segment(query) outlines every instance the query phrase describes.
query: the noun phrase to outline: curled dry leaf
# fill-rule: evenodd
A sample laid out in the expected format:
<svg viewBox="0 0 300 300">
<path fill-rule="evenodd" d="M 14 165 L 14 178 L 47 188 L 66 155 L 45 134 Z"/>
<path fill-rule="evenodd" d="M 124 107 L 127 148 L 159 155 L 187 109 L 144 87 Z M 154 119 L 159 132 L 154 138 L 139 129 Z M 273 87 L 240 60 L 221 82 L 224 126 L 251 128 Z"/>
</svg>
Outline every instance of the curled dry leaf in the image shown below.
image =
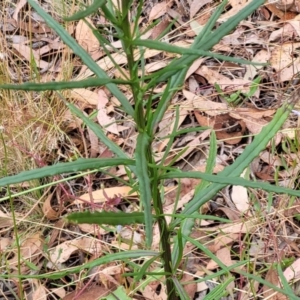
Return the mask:
<svg viewBox="0 0 300 300">
<path fill-rule="evenodd" d="M 54 192 L 48 196 L 45 201 L 42 209 L 45 217 L 49 220 L 57 220 L 60 216 L 62 211 L 60 205 L 57 205 L 53 206 L 53 199 L 55 192 Z"/>
</svg>

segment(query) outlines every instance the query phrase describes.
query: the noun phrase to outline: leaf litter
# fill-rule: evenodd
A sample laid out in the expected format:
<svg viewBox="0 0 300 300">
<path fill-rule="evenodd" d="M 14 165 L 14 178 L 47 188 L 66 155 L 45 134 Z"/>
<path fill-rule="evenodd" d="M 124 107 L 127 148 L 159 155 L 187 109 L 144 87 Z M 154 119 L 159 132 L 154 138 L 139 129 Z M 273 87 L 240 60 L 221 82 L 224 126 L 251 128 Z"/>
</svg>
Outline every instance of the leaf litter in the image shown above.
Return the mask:
<svg viewBox="0 0 300 300">
<path fill-rule="evenodd" d="M 255 62 L 269 62 L 267 66 L 243 66 L 210 58 L 200 58 L 193 63 L 187 73 L 185 85 L 177 94 L 168 108 L 163 121 L 158 125 L 157 140 L 154 146 L 158 164 L 164 156 L 164 152 L 175 123 L 174 105 L 181 106 L 177 131 L 202 125 L 215 129 L 218 142 L 218 152 L 215 174 L 234 160 L 270 120 L 285 98 L 285 93 L 293 83 L 299 68 L 299 15 L 300 1 L 291 1 L 269 1 L 212 49 L 224 55 L 239 57 Z M 64 224 L 60 218 L 68 212 L 85 209 L 135 211 L 139 209 L 138 195 L 125 186 L 120 185 L 111 175 L 129 180 L 123 167 L 115 167 L 105 172 L 75 176 L 67 181 L 60 175 L 53 179 L 65 181 L 41 196 L 31 191 L 34 185 L 12 187 L 21 242 L 22 274 L 45 273 L 51 269 L 58 270 L 91 261 L 115 249 L 141 249 L 144 242 L 143 228 L 139 226 L 118 228 Z M 261 270 L 259 265 L 268 265 L 262 277 L 281 288 L 282 284 L 275 265 L 282 261 L 283 275 L 297 294 L 299 276 L 299 201 L 238 186 L 232 186 L 220 192 L 216 198 L 202 208 L 202 213 L 232 220 L 233 224 L 224 224 L 207 219 L 197 221 L 192 236 L 204 245 L 228 267 L 239 261 L 247 253 L 251 259 L 252 269 Z M 22 101 L 6 101 L 1 118 L 8 140 L 10 175 L 41 163 L 46 165 L 81 157 L 111 157 L 111 153 L 82 123 L 60 104 L 58 99 L 52 93 L 27 95 L 21 92 L 18 96 Z M 27 2 L 20 0 L 15 7 L 8 3 L 2 4 L 0 24 L 2 43 L 0 53 L 8 61 L 0 75 L 1 81 L 32 81 L 39 76 L 41 82 L 51 80 L 79 80 L 91 77 L 93 73 L 68 51 L 55 34 L 34 12 L 28 11 Z M 209 0 L 173 0 L 169 1 L 145 1 L 144 18 L 139 21 L 140 28 L 145 28 L 155 20 L 161 21 L 147 32 L 147 38 L 155 39 L 175 20 L 172 30 L 164 37 L 164 41 L 174 45 L 188 46 L 200 32 L 218 2 Z M 131 297 L 138 300 L 131 277 L 125 285 L 122 275 L 127 268 L 114 262 L 94 270 L 84 279 L 74 275 L 74 285 L 68 285 L 65 277 L 58 281 L 22 280 L 27 299 L 53 299 L 54 295 L 63 299 L 94 299 L 118 290 L 121 285 L 133 290 Z M 285 127 L 243 175 L 297 189 L 298 179 L 299 151 L 297 147 L 299 116 L 292 114 Z M 106 88 L 80 89 L 64 92 L 65 97 L 105 128 L 107 136 L 125 150 L 131 158 L 135 148 L 136 132 L 132 123 L 119 109 L 119 104 Z M 83 22 L 67 23 L 66 28 L 111 78 L 126 78 L 126 59 L 105 20 L 100 16 Z M 208 140 L 211 129 L 200 133 L 187 133 L 176 138 L 164 163 L 176 156 L 182 149 L 187 148 L 176 160 L 176 165 L 183 170 L 205 170 L 207 157 L 210 150 Z M 195 279 L 218 270 L 218 264 L 188 243 L 184 251 L 188 263 L 180 265 L 183 275 L 182 281 L 194 282 L 185 286 L 191 300 L 219 282 L 196 283 Z M 7 261 L 1 272 L 15 274 L 18 262 L 14 239 L 11 213 L 5 195 L 0 213 L 1 252 Z M 169 214 L 180 211 L 192 197 L 199 180 L 166 181 L 165 211 Z M 255 299 L 259 297 L 273 299 L 287 299 L 266 286 L 261 287 L 245 277 L 230 284 L 231 297 L 242 299 Z M 150 74 L 168 65 L 174 55 L 163 51 L 147 49 L 144 54 L 146 74 Z M 143 298 L 166 299 L 164 288 L 158 280 L 138 289 Z M 230 0 L 227 9 L 218 21 L 222 23 L 248 4 L 247 0 Z M 92 28 L 106 28 L 105 35 L 111 42 L 109 58 L 92 33 Z M 1 293 L 4 298 L 18 287 L 7 279 Z M 44 7 L 62 22 L 55 10 L 57 3 L 44 2 Z M 160 238 L 158 228 L 154 227 L 154 248 L 158 248 Z M 132 99 L 131 91 L 121 86 L 128 99 Z M 159 96 L 164 87 L 157 86 L 153 92 Z M 252 85 L 257 76 L 262 78 L 258 84 Z M 1 145 L 0 152 L 2 161 L 4 151 Z M 110 59 L 119 64 L 117 69 Z M 22 190 L 29 190 L 25 197 Z M 216 84 L 220 87 L 221 93 L 217 91 Z"/>
</svg>

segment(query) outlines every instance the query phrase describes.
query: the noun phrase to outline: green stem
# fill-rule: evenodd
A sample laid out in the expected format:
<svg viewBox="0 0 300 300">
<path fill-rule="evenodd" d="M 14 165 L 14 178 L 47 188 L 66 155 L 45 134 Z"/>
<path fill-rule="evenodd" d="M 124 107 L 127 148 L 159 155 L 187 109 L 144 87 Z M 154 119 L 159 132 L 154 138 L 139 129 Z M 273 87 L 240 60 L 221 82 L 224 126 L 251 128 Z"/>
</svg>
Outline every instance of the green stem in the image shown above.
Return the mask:
<svg viewBox="0 0 300 300">
<path fill-rule="evenodd" d="M 164 216 L 163 206 L 160 194 L 157 169 L 152 167 L 155 163 L 152 152 L 151 147 L 153 139 L 153 132 L 147 132 L 150 139 L 148 146 L 144 151 L 144 154 L 148 163 L 148 172 L 149 176 L 152 180 L 151 184 L 151 188 L 153 203 L 156 215 L 158 216 L 158 223 L 161 239 L 160 245 L 161 247 L 161 257 L 163 261 L 164 271 L 165 271 L 167 295 L 169 300 L 175 300 L 179 299 L 177 295 L 174 283 L 172 279 L 174 271 L 172 267 L 172 258 L 171 251 L 170 234 L 167 222 Z M 143 98 L 144 95 L 143 90 L 138 79 L 138 71 L 137 64 L 134 59 L 134 52 L 135 46 L 131 45 L 134 38 L 131 29 L 131 21 L 130 23 L 128 12 L 130 4 L 130 0 L 122 0 L 121 26 L 124 35 L 122 40 L 123 48 L 126 54 L 128 66 L 130 74 L 131 85 L 135 108 L 135 120 L 138 132 L 141 134 L 147 130 L 147 113 L 144 109 Z"/>
<path fill-rule="evenodd" d="M 17 250 L 17 264 L 18 276 L 22 275 L 21 264 L 22 266 L 21 257 L 21 248 L 19 236 L 17 223 L 16 219 L 14 203 L 9 185 L 7 185 L 7 191 L 11 209 L 13 224 L 15 238 Z M 5 159 L 4 161 L 4 165 L 3 170 L 5 178 L 6 177 L 8 176 L 7 165 L 8 167 L 8 155 L 5 141 L 2 132 L 2 128 L 0 128 L 0 138 L 3 145 Z M 19 283 L 18 292 L 20 299 L 23 299 L 24 295 L 22 283 L 22 280 L 23 279 L 19 278 Z"/>
</svg>

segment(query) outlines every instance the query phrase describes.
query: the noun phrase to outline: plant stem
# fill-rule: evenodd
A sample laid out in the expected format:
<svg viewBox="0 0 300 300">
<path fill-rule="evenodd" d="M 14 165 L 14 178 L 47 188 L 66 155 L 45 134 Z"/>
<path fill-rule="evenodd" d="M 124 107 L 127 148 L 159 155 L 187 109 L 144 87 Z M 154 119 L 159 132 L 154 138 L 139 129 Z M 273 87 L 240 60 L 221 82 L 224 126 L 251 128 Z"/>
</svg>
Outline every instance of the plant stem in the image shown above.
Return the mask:
<svg viewBox="0 0 300 300">
<path fill-rule="evenodd" d="M 174 271 L 172 267 L 172 258 L 171 251 L 170 234 L 167 222 L 163 214 L 164 214 L 162 201 L 160 195 L 160 185 L 157 179 L 158 179 L 157 168 L 151 167 L 156 164 L 152 152 L 151 146 L 153 139 L 153 132 L 146 132 L 150 138 L 148 147 L 146 147 L 144 154 L 148 163 L 148 174 L 152 181 L 151 184 L 151 189 L 154 209 L 156 214 L 161 237 L 160 244 L 161 257 L 163 261 L 164 271 L 165 271 L 167 295 L 169 300 L 175 300 L 179 299 L 177 295 L 174 283 L 172 279 Z M 133 82 L 131 86 L 134 100 L 135 110 L 135 120 L 138 132 L 141 134 L 147 130 L 147 128 L 152 128 L 147 126 L 147 114 L 144 109 L 143 98 L 144 95 L 143 90 L 138 79 L 138 70 L 137 65 L 134 59 L 134 52 L 135 46 L 131 45 L 134 38 L 131 29 L 128 11 L 129 11 L 129 5 L 130 1 L 126 0 L 122 0 L 122 14 L 121 26 L 124 35 L 122 41 L 127 58 L 128 66 L 130 74 L 130 80 Z M 149 98 L 148 101 L 152 101 Z"/>
</svg>

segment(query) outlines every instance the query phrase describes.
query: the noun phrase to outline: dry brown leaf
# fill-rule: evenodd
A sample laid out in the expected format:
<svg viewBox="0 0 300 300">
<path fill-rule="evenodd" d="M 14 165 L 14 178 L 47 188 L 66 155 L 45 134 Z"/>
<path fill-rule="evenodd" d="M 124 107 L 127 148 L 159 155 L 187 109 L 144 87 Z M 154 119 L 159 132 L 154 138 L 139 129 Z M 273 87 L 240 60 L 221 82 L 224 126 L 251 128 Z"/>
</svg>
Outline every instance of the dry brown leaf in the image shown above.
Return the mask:
<svg viewBox="0 0 300 300">
<path fill-rule="evenodd" d="M 104 58 L 97 61 L 97 65 L 105 71 L 107 71 L 114 67 L 114 64 L 109 57 L 104 57 Z M 113 53 L 111 56 L 116 63 L 120 65 L 125 64 L 127 64 L 127 59 L 125 54 L 123 53 Z M 161 50 L 147 49 L 146 50 L 143 54 L 144 59 L 146 59 L 157 55 L 162 52 Z M 92 71 L 88 69 L 81 72 L 80 73 L 76 79 L 77 80 L 81 80 L 91 76 L 95 73 Z M 139 50 L 135 52 L 134 57 L 136 61 L 140 58 L 141 54 Z"/>
<path fill-rule="evenodd" d="M 49 63 L 41 59 L 40 60 L 40 56 L 38 52 L 23 44 L 12 44 L 12 47 L 18 51 L 28 62 L 31 62 L 32 58 L 32 54 L 34 58 L 36 63 L 36 66 L 41 69 L 46 69 L 49 67 Z"/>
<path fill-rule="evenodd" d="M 101 299 L 109 294 L 110 294 L 111 291 L 104 286 L 100 285 L 101 286 L 97 285 L 92 287 L 80 290 L 75 291 L 66 295 L 63 299 L 64 300 L 72 300 L 76 299 L 85 300 L 90 300 Z"/>
<path fill-rule="evenodd" d="M 216 252 L 216 255 L 222 263 L 229 267 L 230 266 L 232 266 L 234 264 L 231 258 L 231 252 L 229 247 L 224 247 L 220 249 Z"/>
<path fill-rule="evenodd" d="M 25 262 L 27 260 L 32 263 L 35 263 L 35 261 L 39 260 L 42 254 L 44 242 L 42 239 L 41 235 L 38 233 L 36 233 L 32 235 L 27 237 L 22 241 L 20 249 L 20 255 L 22 258 L 23 264 L 22 262 L 21 270 L 24 275 L 28 273 L 29 272 L 29 268 Z M 14 256 L 10 259 L 8 261 L 8 265 L 16 267 L 19 261 L 18 260 L 18 254 L 14 252 Z M 13 271 L 13 273 L 17 272 L 18 271 Z"/>
<path fill-rule="evenodd" d="M 47 197 L 43 205 L 43 207 L 42 209 L 45 217 L 49 220 L 56 220 L 60 217 L 62 210 L 61 211 L 62 207 L 59 205 L 53 206 L 52 201 L 55 194 L 55 192 L 53 192 Z"/>
<path fill-rule="evenodd" d="M 166 1 L 164 1 L 159 3 L 158 3 L 153 6 L 150 12 L 149 17 L 149 22 L 153 21 L 153 20 L 157 19 L 165 14 L 167 10 L 167 5 Z"/>
<path fill-rule="evenodd" d="M 250 1 L 251 0 L 230 0 L 229 2 L 232 8 L 227 12 L 224 14 L 222 14 L 218 21 L 223 23 L 231 17 L 239 13 L 239 11 L 243 9 Z"/>
<path fill-rule="evenodd" d="M 91 255 L 99 257 L 102 252 L 102 243 L 97 239 L 86 237 L 81 238 L 67 241 L 58 245 L 54 248 L 49 250 L 49 261 L 46 265 L 50 268 L 56 268 L 58 265 L 63 263 L 68 260 L 73 253 L 80 250 Z"/>
<path fill-rule="evenodd" d="M 212 0 L 196 0 L 192 1 L 192 2 L 190 6 L 190 19 L 192 19 L 201 8 L 202 7 L 208 3 L 212 2 L 210 1 Z"/>
<path fill-rule="evenodd" d="M 240 220 L 240 214 L 233 210 L 227 207 L 220 207 L 219 206 L 218 211 L 222 211 L 228 218 L 229 220 L 234 221 Z"/>
<path fill-rule="evenodd" d="M 96 135 L 95 132 L 88 127 L 87 129 L 90 143 L 90 147 L 89 150 L 90 154 L 90 158 L 96 158 L 98 154 L 100 149 L 99 144 L 99 139 Z"/>
<path fill-rule="evenodd" d="M 233 185 L 232 187 L 231 194 L 231 198 L 237 209 L 239 211 L 242 213 L 249 211 L 250 205 L 247 188 L 240 186 Z M 245 169 L 244 171 L 241 175 L 242 178 L 244 178 L 246 173 Z"/>
<path fill-rule="evenodd" d="M 97 116 L 98 123 L 103 127 L 103 129 L 117 135 L 119 134 L 118 128 L 114 117 L 110 117 L 107 113 L 106 106 L 107 105 L 109 101 L 107 96 L 105 92 L 101 89 L 98 92 L 98 102 L 97 107 L 98 111 Z"/>
<path fill-rule="evenodd" d="M 295 70 L 299 70 L 300 66 L 300 59 L 299 57 L 295 58 L 292 54 L 296 48 L 300 47 L 300 43 L 297 43 L 293 42 L 291 43 L 287 43 L 282 45 L 276 46 L 272 52 L 270 60 L 271 67 L 274 68 L 277 72 L 277 78 L 280 82 L 285 81 L 291 80 L 294 76 L 295 74 Z"/>
<path fill-rule="evenodd" d="M 3 253 L 10 245 L 11 247 L 11 244 L 13 240 L 11 238 L 1 237 L 0 242 L 0 253 Z"/>
<path fill-rule="evenodd" d="M 277 8 L 275 4 L 269 3 L 265 5 L 274 15 L 283 20 L 289 20 L 294 19 L 297 14 L 293 12 L 289 11 L 283 11 Z"/>
<path fill-rule="evenodd" d="M 75 99 L 85 102 L 83 103 L 88 103 L 96 106 L 98 102 L 99 97 L 97 93 L 86 89 L 73 89 L 75 90 L 71 90 L 71 94 Z"/>
<path fill-rule="evenodd" d="M 95 36 L 90 28 L 91 27 L 94 29 L 96 29 L 92 22 L 89 18 L 85 18 L 85 21 L 81 20 L 78 23 L 76 27 L 76 32 L 75 37 L 79 45 L 83 47 L 88 53 L 92 54 L 98 51 L 100 47 L 98 39 Z M 90 24 L 88 26 L 86 22 Z"/>
<path fill-rule="evenodd" d="M 0 210 L 0 228 L 3 228 L 13 226 L 13 220 L 11 214 L 5 213 Z"/>
<path fill-rule="evenodd" d="M 207 58 L 197 58 L 199 59 L 195 60 L 189 68 L 186 74 L 185 79 L 186 80 L 197 70 L 198 70 L 201 65 Z"/>
<path fill-rule="evenodd" d="M 197 283 L 192 281 L 194 281 L 194 276 L 190 274 L 184 273 L 180 281 L 183 285 L 184 289 L 189 297 L 189 299 L 194 299 L 195 295 L 197 291 Z M 185 282 L 189 282 L 188 284 L 184 284 Z"/>
<path fill-rule="evenodd" d="M 21 9 L 27 4 L 27 0 L 20 0 L 17 4 L 15 8 L 15 9 L 14 13 L 12 17 L 17 21 L 18 21 L 18 15 Z"/>
<path fill-rule="evenodd" d="M 295 260 L 283 273 L 285 277 L 288 282 L 292 280 L 296 281 L 299 280 L 300 276 L 300 258 L 299 258 Z"/>
<path fill-rule="evenodd" d="M 183 94 L 187 100 L 191 103 L 192 103 L 192 107 L 196 110 L 202 111 L 206 113 L 207 115 L 211 116 L 215 116 L 223 113 L 228 111 L 227 104 L 223 103 L 218 103 L 213 101 L 207 100 L 204 97 L 195 95 L 195 94 L 190 92 L 186 90 L 183 90 Z"/>
<path fill-rule="evenodd" d="M 286 296 L 275 291 L 264 285 L 263 287 L 263 291 L 262 296 L 263 294 L 264 299 L 279 300 L 288 300 L 287 296 Z M 280 280 L 277 272 L 275 268 L 273 267 L 271 267 L 268 271 L 266 275 L 265 280 L 271 283 L 276 286 L 277 285 L 279 284 Z"/>
<path fill-rule="evenodd" d="M 219 230 L 223 232 L 224 233 L 249 233 L 253 231 L 258 225 L 254 219 L 252 220 L 246 221 L 242 221 L 234 222 L 231 224 L 224 224 L 216 226 L 204 228 L 203 228 L 198 229 L 202 231 L 213 232 L 218 232 Z"/>
<path fill-rule="evenodd" d="M 47 294 L 48 294 L 45 286 L 41 284 L 42 283 L 38 280 L 34 280 L 33 278 L 33 284 L 34 286 L 32 294 L 32 299 L 37 300 L 47 300 Z"/>
<path fill-rule="evenodd" d="M 201 66 L 195 73 L 204 77 L 209 83 L 213 85 L 217 83 L 222 89 L 223 90 L 227 92 L 233 92 L 238 90 L 243 92 L 247 94 L 250 90 L 251 81 L 241 78 L 230 79 L 230 78 L 221 74 L 206 66 Z"/>
<path fill-rule="evenodd" d="M 56 288 L 50 289 L 50 292 L 56 294 L 59 298 L 63 299 L 66 295 L 66 290 L 62 287 L 58 287 L 60 288 Z M 36 298 L 35 300 L 37 300 Z"/>
<path fill-rule="evenodd" d="M 159 37 L 164 30 L 166 30 L 166 29 L 169 25 L 170 24 L 170 20 L 168 18 L 164 18 L 161 22 L 154 27 L 152 33 L 151 31 L 151 36 L 148 38 L 155 40 Z"/>
<path fill-rule="evenodd" d="M 74 202 L 75 205 L 77 205 L 88 202 L 89 203 L 102 203 L 107 201 L 107 199 L 104 195 L 102 190 L 96 190 L 91 193 L 94 199 L 90 199 L 90 194 L 88 193 L 82 195 L 77 199 Z M 126 186 L 122 186 L 124 187 L 117 187 L 105 188 L 105 192 L 106 194 L 109 198 L 113 198 L 114 196 L 127 197 L 132 189 L 133 188 Z M 135 196 L 138 194 L 133 192 L 130 196 Z"/>
</svg>

